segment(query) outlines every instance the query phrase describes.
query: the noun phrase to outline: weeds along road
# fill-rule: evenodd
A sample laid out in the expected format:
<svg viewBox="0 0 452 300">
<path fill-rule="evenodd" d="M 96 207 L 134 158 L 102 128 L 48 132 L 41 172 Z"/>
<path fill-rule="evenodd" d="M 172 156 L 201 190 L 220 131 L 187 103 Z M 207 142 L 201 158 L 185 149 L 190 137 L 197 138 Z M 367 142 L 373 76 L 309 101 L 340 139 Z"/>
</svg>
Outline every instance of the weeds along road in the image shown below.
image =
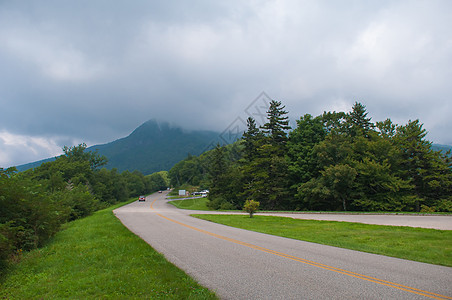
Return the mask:
<svg viewBox="0 0 452 300">
<path fill-rule="evenodd" d="M 205 286 L 215 292 L 222 299 L 429 299 L 452 299 L 452 268 L 415 262 L 278 237 L 234 228 L 190 217 L 188 211 L 180 210 L 167 203 L 166 193 L 149 195 L 144 202 L 134 202 L 113 211 L 121 222 L 169 260 Z"/>
</svg>

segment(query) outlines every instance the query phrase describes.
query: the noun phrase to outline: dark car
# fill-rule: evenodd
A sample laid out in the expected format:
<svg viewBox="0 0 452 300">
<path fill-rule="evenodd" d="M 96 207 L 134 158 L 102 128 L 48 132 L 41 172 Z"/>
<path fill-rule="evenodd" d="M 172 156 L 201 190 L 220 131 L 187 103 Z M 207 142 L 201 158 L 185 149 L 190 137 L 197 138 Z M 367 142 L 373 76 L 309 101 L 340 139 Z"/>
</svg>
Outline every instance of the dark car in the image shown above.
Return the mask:
<svg viewBox="0 0 452 300">
<path fill-rule="evenodd" d="M 140 201 L 145 201 L 145 199 L 146 201 L 145 196 L 139 196 L 139 197 L 138 201 L 142 202 Z"/>
</svg>

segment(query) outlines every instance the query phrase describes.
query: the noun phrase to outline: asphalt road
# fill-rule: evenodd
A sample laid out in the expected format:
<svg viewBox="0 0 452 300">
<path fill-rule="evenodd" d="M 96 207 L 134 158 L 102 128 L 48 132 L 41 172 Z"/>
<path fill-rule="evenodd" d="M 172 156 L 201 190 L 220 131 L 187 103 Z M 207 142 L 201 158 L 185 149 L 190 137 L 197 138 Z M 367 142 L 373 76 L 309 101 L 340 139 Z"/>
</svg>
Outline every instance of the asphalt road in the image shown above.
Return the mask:
<svg viewBox="0 0 452 300">
<path fill-rule="evenodd" d="M 221 299 L 422 299 L 426 298 L 441 299 L 452 299 L 452 268 L 415 262 L 278 237 L 234 228 L 197 219 L 188 216 L 189 212 L 180 210 L 168 204 L 164 193 L 148 196 L 145 202 L 135 202 L 114 211 L 123 224 L 158 251 L 164 254 L 166 258 L 208 288 L 216 292 Z"/>
</svg>

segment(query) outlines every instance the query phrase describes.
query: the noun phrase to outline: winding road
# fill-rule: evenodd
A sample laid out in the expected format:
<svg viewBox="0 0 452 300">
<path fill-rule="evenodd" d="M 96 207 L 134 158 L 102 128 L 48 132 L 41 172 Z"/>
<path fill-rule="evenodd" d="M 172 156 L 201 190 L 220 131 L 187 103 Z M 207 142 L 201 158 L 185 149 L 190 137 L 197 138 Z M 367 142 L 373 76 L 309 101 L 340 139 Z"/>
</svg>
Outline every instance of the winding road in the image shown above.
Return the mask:
<svg viewBox="0 0 452 300">
<path fill-rule="evenodd" d="M 399 259 L 273 236 L 230 227 L 194 218 L 188 215 L 194 211 L 179 210 L 166 202 L 166 193 L 149 195 L 144 202 L 134 202 L 113 211 L 124 225 L 172 262 L 203 285 L 213 291 L 222 299 L 423 299 L 427 298 L 440 299 L 452 299 L 452 268 Z"/>
</svg>

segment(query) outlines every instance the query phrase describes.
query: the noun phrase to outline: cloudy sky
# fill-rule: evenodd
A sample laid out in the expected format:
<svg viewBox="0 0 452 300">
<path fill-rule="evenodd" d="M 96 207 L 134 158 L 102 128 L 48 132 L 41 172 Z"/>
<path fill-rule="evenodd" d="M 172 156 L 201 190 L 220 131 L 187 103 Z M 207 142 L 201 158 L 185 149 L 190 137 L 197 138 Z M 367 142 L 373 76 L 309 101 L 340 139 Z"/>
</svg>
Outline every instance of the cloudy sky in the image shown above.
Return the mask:
<svg viewBox="0 0 452 300">
<path fill-rule="evenodd" d="M 334 110 L 348 111 L 355 101 L 363 102 L 374 122 L 390 118 L 401 125 L 418 118 L 429 132 L 428 139 L 436 143 L 452 144 L 452 100 L 452 0 L 401 1 L 349 1 L 345 0 L 279 1 L 81 1 L 0 1 L 0 167 L 7 167 L 57 155 L 63 146 L 85 142 L 90 145 L 108 142 L 125 136 L 150 118 L 166 121 L 191 129 L 224 130 L 238 117 L 246 117 L 245 110 L 263 91 L 273 99 L 282 101 L 294 121 L 306 112 L 315 115 Z"/>
</svg>

